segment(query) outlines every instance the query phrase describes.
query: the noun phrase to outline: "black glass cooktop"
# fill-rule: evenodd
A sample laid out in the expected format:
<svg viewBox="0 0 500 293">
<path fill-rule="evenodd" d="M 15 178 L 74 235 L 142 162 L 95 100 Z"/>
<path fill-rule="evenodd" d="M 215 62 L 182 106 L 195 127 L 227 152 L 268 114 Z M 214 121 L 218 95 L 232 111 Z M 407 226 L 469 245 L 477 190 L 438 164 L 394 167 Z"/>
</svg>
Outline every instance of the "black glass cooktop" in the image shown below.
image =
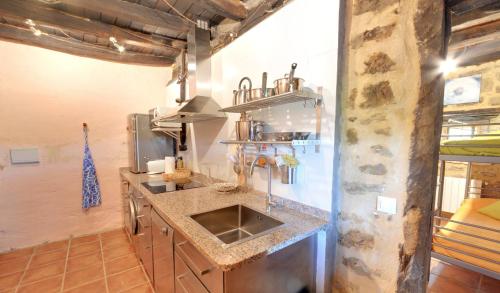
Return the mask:
<svg viewBox="0 0 500 293">
<path fill-rule="evenodd" d="M 152 181 L 154 182 L 144 182 L 141 184 L 151 192 L 151 193 L 156 194 L 169 192 L 181 190 L 185 190 L 202 187 L 206 186 L 198 182 L 192 181 L 188 183 L 180 184 L 179 184 L 172 182 L 156 181 Z"/>
</svg>

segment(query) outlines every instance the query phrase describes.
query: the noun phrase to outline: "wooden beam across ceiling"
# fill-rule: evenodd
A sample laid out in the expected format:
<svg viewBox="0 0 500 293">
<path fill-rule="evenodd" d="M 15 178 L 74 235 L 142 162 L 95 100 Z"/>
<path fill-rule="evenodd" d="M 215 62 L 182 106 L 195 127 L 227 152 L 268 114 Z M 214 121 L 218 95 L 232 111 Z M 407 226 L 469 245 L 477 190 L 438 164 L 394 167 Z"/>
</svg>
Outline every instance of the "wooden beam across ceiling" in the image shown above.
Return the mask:
<svg viewBox="0 0 500 293">
<path fill-rule="evenodd" d="M 187 21 L 180 17 L 160 10 L 154 9 L 138 4 L 120 0 L 59 0 L 54 2 L 52 5 L 56 5 L 60 3 L 75 7 L 82 8 L 111 16 L 118 17 L 131 21 L 168 30 L 173 30 L 179 32 L 185 32 L 189 30 L 190 25 Z"/>
<path fill-rule="evenodd" d="M 476 9 L 461 10 L 457 10 L 457 13 L 453 13 L 453 7 L 449 8 L 452 12 L 451 19 L 451 23 L 453 31 L 462 29 L 467 27 L 473 25 L 479 21 L 485 22 L 493 20 L 495 17 L 494 15 L 500 11 L 500 1 L 496 0 L 492 2 L 482 2 L 482 5 L 476 5 Z"/>
<path fill-rule="evenodd" d="M 460 15 L 483 7 L 489 5 L 494 4 L 498 2 L 498 0 L 446 0 L 446 4 L 453 14 Z"/>
<path fill-rule="evenodd" d="M 243 5 L 241 1 L 237 0 L 201 0 L 204 7 L 208 10 L 214 13 L 230 19 L 239 21 L 244 19 L 248 17 L 248 12 L 244 5 Z"/>
<path fill-rule="evenodd" d="M 6 24 L 0 24 L 0 39 L 2 40 L 24 44 L 43 48 L 79 56 L 93 58 L 121 63 L 154 66 L 169 66 L 173 64 L 175 60 L 170 57 L 149 55 L 126 52 L 120 53 L 116 50 L 105 47 L 101 47 L 83 42 L 78 42 L 74 40 L 50 35 L 43 34 L 40 36 L 36 36 L 28 29 Z"/>
<path fill-rule="evenodd" d="M 494 61 L 500 59 L 500 50 L 497 49 L 500 48 L 500 38 L 493 36 L 490 40 L 476 43 L 470 43 L 464 47 L 450 47 L 448 52 L 448 56 L 458 61 L 459 66 L 465 66 L 478 65 L 483 63 L 488 62 Z"/>
<path fill-rule="evenodd" d="M 7 1 L 0 1 L 0 16 L 16 19 L 23 21 L 29 18 L 39 25 L 74 33 L 90 34 L 98 37 L 105 38 L 114 37 L 121 43 L 133 45 L 139 47 L 156 50 L 160 50 L 169 49 L 179 51 L 185 47 L 186 42 L 175 40 L 167 40 L 138 32 L 131 31 L 127 29 L 67 14 L 58 10 L 47 7 L 39 2 L 18 0 L 11 0 Z"/>
</svg>

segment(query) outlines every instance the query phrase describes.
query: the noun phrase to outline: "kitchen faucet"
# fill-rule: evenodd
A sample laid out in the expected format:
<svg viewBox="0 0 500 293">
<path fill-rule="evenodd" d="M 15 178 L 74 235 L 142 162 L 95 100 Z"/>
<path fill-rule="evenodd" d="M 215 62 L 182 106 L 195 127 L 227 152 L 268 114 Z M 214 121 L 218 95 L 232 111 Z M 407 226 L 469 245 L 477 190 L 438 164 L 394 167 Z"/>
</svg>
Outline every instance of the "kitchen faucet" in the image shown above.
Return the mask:
<svg viewBox="0 0 500 293">
<path fill-rule="evenodd" d="M 258 155 L 254 160 L 251 165 L 250 170 L 250 174 L 252 177 L 254 170 L 256 164 L 257 164 L 258 160 L 262 158 L 265 159 L 268 172 L 268 187 L 266 205 L 267 212 L 270 212 L 272 206 L 276 206 L 276 204 L 272 199 L 271 187 L 272 179 L 272 167 L 270 161 L 270 160 L 267 156 L 263 155 Z"/>
</svg>

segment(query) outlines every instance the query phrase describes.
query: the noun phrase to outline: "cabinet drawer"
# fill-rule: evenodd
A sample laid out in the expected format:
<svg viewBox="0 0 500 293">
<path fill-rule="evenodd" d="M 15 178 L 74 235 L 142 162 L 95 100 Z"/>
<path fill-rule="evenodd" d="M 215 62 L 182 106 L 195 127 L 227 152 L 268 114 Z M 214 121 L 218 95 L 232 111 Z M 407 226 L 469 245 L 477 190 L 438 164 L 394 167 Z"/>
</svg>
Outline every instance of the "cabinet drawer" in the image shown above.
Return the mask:
<svg viewBox="0 0 500 293">
<path fill-rule="evenodd" d="M 188 241 L 179 233 L 174 233 L 174 248 L 176 253 L 185 263 L 210 292 L 215 293 L 219 293 L 223 292 L 223 272 L 220 270 L 215 268 L 211 262 L 206 258 Z"/>
<path fill-rule="evenodd" d="M 180 257 L 175 252 L 175 292 L 178 293 L 209 293 L 209 292 L 191 271 Z"/>
</svg>

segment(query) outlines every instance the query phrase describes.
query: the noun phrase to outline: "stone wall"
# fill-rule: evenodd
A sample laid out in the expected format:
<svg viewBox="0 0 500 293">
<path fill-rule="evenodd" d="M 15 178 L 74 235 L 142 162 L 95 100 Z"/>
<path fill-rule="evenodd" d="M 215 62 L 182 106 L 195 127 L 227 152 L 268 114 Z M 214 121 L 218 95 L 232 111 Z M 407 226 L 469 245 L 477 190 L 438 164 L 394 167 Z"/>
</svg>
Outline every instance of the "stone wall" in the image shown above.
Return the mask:
<svg viewBox="0 0 500 293">
<path fill-rule="evenodd" d="M 499 107 L 500 105 L 500 60 L 498 60 L 478 65 L 463 67 L 457 69 L 447 75 L 446 79 L 449 80 L 456 78 L 480 74 L 481 76 L 481 84 L 480 103 L 474 103 L 445 106 L 444 111 L 450 111 L 473 110 L 486 108 Z"/>
<path fill-rule="evenodd" d="M 442 109 L 443 81 L 436 68 L 443 49 L 443 1 L 425 0 L 348 0 L 346 4 L 346 34 L 343 71 L 341 116 L 337 130 L 341 132 L 338 169 L 338 188 L 334 203 L 339 211 L 337 226 L 339 233 L 334 280 L 334 292 L 425 292 L 430 248 L 429 225 L 432 197 L 434 192 L 440 128 L 440 116 Z M 377 195 L 397 198 L 397 213 L 393 215 L 376 213 Z"/>
</svg>

